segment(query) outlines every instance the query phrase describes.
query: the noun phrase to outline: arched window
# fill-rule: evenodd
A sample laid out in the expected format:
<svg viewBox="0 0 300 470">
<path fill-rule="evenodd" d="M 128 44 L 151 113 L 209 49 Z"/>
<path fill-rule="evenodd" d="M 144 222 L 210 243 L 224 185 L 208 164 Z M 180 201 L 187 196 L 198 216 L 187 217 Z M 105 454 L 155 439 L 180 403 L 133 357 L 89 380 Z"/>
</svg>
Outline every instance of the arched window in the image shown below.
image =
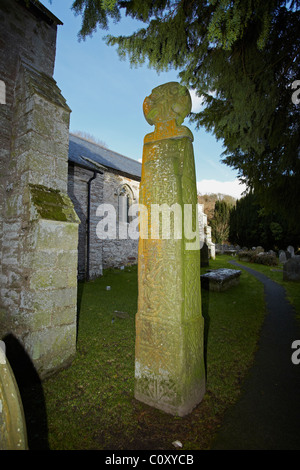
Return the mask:
<svg viewBox="0 0 300 470">
<path fill-rule="evenodd" d="M 129 208 L 132 203 L 133 199 L 133 193 L 129 185 L 125 184 L 119 188 L 118 193 L 118 219 L 120 223 L 128 223 L 130 222 L 129 215 Z"/>
</svg>

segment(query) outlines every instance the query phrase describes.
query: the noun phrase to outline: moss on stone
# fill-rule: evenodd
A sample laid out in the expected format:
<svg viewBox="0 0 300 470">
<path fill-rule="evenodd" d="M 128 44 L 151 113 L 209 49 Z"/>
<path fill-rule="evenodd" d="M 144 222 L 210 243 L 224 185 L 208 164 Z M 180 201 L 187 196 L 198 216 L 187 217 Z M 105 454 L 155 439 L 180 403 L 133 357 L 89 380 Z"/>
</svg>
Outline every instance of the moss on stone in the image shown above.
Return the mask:
<svg viewBox="0 0 300 470">
<path fill-rule="evenodd" d="M 58 190 L 53 189 L 40 185 L 30 185 L 30 190 L 32 202 L 33 203 L 40 218 L 45 219 L 58 221 L 71 222 L 75 223 L 78 222 L 78 218 L 74 209 L 73 205 L 71 201 L 67 195 Z"/>
</svg>

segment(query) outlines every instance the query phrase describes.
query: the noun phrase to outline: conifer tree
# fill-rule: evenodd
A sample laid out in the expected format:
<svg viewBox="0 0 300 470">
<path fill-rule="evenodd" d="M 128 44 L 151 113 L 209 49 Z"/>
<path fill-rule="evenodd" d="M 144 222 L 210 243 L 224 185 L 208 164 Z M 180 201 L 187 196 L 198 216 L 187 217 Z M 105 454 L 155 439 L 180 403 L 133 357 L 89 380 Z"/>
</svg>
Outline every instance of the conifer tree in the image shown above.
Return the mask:
<svg viewBox="0 0 300 470">
<path fill-rule="evenodd" d="M 266 209 L 289 212 L 291 228 L 300 230 L 300 107 L 297 92 L 300 96 L 300 51 L 298 33 L 300 26 L 300 1 L 266 0 L 114 0 L 74 0 L 73 10 L 83 16 L 81 38 L 93 33 L 97 27 L 108 28 L 110 18 L 119 22 L 122 12 L 142 22 L 140 29 L 130 36 L 106 37 L 107 44 L 118 46 L 118 52 L 121 58 L 128 58 L 133 67 L 146 62 L 157 71 L 176 69 L 182 82 L 203 97 L 205 107 L 201 112 L 191 115 L 191 119 L 198 127 L 203 126 L 224 143 L 225 152 L 222 156 L 224 163 L 238 170 L 240 178 L 259 195 Z"/>
<path fill-rule="evenodd" d="M 215 243 L 221 244 L 228 241 L 229 230 L 230 216 L 230 205 L 223 200 L 217 200 L 215 205 L 214 216 L 211 222 L 212 233 L 212 237 Z"/>
<path fill-rule="evenodd" d="M 251 192 L 237 201 L 235 206 L 230 210 L 230 222 L 229 239 L 231 243 L 250 248 L 258 245 L 263 246 L 266 250 L 273 249 L 271 250 L 285 249 L 290 243 L 297 248 L 299 243 L 298 234 L 289 230 L 288 215 L 284 217 L 274 212 L 268 212 L 260 205 L 259 200 L 253 192 Z"/>
</svg>

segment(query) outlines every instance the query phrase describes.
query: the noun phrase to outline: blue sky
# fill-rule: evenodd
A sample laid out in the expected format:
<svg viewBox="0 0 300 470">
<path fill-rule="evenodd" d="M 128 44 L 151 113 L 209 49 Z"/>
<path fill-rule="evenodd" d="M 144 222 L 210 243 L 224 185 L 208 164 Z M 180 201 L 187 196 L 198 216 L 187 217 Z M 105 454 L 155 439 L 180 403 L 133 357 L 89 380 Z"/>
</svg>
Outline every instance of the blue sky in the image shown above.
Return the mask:
<svg viewBox="0 0 300 470">
<path fill-rule="evenodd" d="M 129 62 L 120 60 L 115 47 L 107 46 L 102 38 L 109 33 L 116 35 L 127 35 L 139 28 L 141 23 L 126 17 L 117 24 L 111 23 L 109 31 L 100 30 L 91 37 L 79 42 L 77 37 L 82 19 L 71 11 L 72 0 L 40 0 L 44 5 L 64 23 L 58 30 L 54 78 L 72 110 L 69 130 L 87 132 L 103 142 L 111 149 L 126 156 L 138 160 L 142 158 L 143 141 L 144 135 L 154 130 L 145 120 L 142 109 L 143 100 L 157 86 L 170 81 L 178 81 L 178 72 L 173 70 L 159 74 L 145 65 L 137 68 L 131 68 Z M 192 130 L 194 137 L 194 150 L 198 191 L 203 194 L 211 192 L 220 192 L 238 197 L 245 187 L 238 184 L 236 172 L 220 162 L 223 145 L 204 130 L 198 130 L 186 119 L 184 123 Z M 192 93 L 194 111 L 201 101 Z"/>
</svg>

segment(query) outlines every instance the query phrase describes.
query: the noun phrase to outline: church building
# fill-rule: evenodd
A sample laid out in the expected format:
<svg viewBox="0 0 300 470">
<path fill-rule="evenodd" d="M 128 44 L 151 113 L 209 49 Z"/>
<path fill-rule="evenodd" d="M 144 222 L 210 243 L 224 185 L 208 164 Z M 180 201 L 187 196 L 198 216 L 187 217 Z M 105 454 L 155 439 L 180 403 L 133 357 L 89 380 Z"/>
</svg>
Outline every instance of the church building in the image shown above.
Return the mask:
<svg viewBox="0 0 300 470">
<path fill-rule="evenodd" d="M 74 205 L 75 210 L 81 222 L 79 226 L 78 259 L 78 279 L 83 280 L 93 279 L 103 274 L 103 269 L 111 267 L 119 267 L 137 263 L 138 238 L 122 237 L 119 230 L 120 223 L 127 227 L 130 221 L 130 206 L 138 203 L 139 191 L 139 185 L 141 177 L 141 163 L 97 144 L 70 133 L 69 142 L 68 187 L 68 194 Z M 116 231 L 100 237 L 96 225 L 107 219 L 106 214 L 109 210 L 114 214 L 116 225 Z"/>
</svg>

